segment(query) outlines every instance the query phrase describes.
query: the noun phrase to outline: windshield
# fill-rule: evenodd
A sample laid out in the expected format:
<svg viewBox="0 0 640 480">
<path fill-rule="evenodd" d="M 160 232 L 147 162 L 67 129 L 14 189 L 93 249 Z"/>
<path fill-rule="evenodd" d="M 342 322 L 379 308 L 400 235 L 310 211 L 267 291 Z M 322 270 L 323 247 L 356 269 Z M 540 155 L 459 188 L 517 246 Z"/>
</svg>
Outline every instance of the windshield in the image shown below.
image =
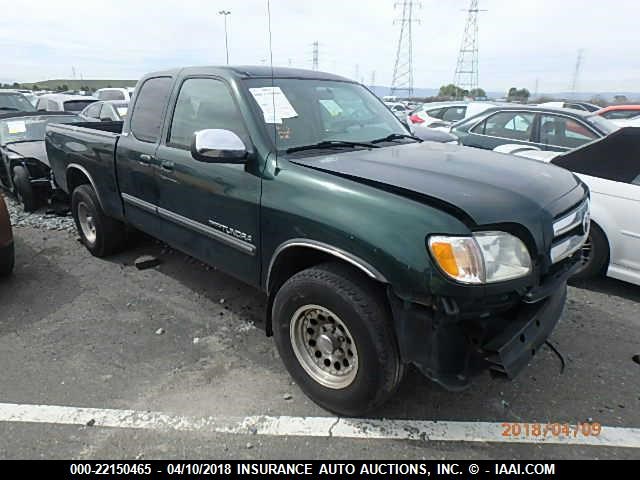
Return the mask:
<svg viewBox="0 0 640 480">
<path fill-rule="evenodd" d="M 586 119 L 591 123 L 603 133 L 607 135 L 619 129 L 620 127 L 614 123 L 598 115 L 591 115 Z"/>
<path fill-rule="evenodd" d="M 47 124 L 52 123 L 72 123 L 82 121 L 77 115 L 63 115 L 55 116 L 32 116 L 18 117 L 2 120 L 0 122 L 0 144 L 4 145 L 11 143 L 29 141 L 42 141 L 45 137 L 45 129 Z"/>
<path fill-rule="evenodd" d="M 28 112 L 35 111 L 35 108 L 24 95 L 17 93 L 0 93 L 0 113 L 5 113 L 8 111 L 24 111 Z"/>
<path fill-rule="evenodd" d="M 280 151 L 303 146 L 317 144 L 324 141 L 369 142 L 392 134 L 407 135 L 407 130 L 379 99 L 359 84 L 337 81 L 307 79 L 274 79 L 272 89 L 272 79 L 251 79 L 245 81 L 250 93 L 264 119 L 264 125 L 271 139 L 275 139 L 276 149 Z"/>
</svg>

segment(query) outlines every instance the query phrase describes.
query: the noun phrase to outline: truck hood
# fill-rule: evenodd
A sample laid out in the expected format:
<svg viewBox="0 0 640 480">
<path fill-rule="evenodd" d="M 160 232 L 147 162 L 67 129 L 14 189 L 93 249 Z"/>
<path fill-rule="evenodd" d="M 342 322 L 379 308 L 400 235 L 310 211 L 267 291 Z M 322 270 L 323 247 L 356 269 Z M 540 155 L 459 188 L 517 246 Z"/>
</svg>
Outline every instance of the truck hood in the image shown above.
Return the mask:
<svg viewBox="0 0 640 480">
<path fill-rule="evenodd" d="M 26 158 L 33 158 L 49 166 L 48 160 L 45 148 L 45 141 L 31 141 L 29 142 L 25 142 L 9 144 L 6 147 L 7 150 Z"/>
<path fill-rule="evenodd" d="M 477 225 L 508 223 L 524 224 L 533 233 L 540 230 L 541 210 L 546 211 L 545 221 L 567 210 L 585 196 L 588 190 L 571 172 L 548 164 L 485 150 L 455 145 L 424 142 L 367 150 L 360 150 L 321 156 L 290 158 L 293 163 L 383 187 L 389 186 L 399 193 L 416 194 L 440 204 L 445 203 L 457 210 L 461 210 Z"/>
</svg>

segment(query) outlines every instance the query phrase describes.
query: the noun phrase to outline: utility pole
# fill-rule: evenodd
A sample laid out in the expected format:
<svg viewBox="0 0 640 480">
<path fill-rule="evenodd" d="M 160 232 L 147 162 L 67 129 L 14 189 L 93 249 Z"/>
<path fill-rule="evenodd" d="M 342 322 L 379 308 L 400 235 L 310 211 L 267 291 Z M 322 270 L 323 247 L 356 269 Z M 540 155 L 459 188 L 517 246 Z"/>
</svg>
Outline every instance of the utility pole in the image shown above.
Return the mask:
<svg viewBox="0 0 640 480">
<path fill-rule="evenodd" d="M 375 86 L 376 72 L 374 69 L 371 73 L 370 89 L 373 90 Z"/>
<path fill-rule="evenodd" d="M 316 71 L 318 70 L 319 66 L 319 42 L 316 40 L 312 45 L 313 49 L 312 54 L 312 69 Z"/>
<path fill-rule="evenodd" d="M 226 59 L 226 63 L 228 66 L 229 62 L 229 58 L 228 37 L 227 22 L 227 18 L 231 13 L 231 11 L 227 10 L 222 10 L 218 12 L 219 15 L 223 15 L 224 17 L 225 42 Z"/>
<path fill-rule="evenodd" d="M 391 89 L 391 96 L 401 91 L 405 91 L 408 97 L 413 96 L 413 76 L 412 53 L 412 24 L 420 21 L 413 18 L 414 7 L 420 7 L 420 3 L 416 1 L 404 0 L 395 2 L 394 8 L 402 7 L 402 18 L 394 20 L 394 24 L 400 24 L 400 34 L 397 46 L 396 56 L 394 66 L 393 77 Z"/>
<path fill-rule="evenodd" d="M 580 71 L 581 65 L 582 64 L 584 49 L 577 50 L 578 52 L 574 72 L 570 92 L 575 95 L 577 88 Z"/>
<path fill-rule="evenodd" d="M 478 7 L 479 0 L 470 0 L 465 28 L 454 75 L 454 85 L 469 92 L 478 88 L 479 84 L 478 63 L 478 13 L 485 10 L 480 10 Z"/>
<path fill-rule="evenodd" d="M 535 86 L 533 98 L 538 98 L 539 88 L 539 78 L 536 78 L 535 82 Z"/>
</svg>

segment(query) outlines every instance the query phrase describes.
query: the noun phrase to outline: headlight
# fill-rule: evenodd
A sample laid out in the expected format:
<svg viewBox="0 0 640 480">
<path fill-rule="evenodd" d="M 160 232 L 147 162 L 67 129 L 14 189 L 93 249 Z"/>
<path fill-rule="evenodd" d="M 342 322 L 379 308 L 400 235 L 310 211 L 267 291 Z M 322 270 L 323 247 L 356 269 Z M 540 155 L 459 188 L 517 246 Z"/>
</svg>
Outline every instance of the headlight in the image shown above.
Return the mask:
<svg viewBox="0 0 640 480">
<path fill-rule="evenodd" d="M 498 282 L 525 276 L 532 271 L 531 258 L 525 245 L 519 238 L 505 232 L 492 231 L 494 232 L 478 232 L 469 237 L 429 236 L 428 245 L 433 257 L 442 271 L 451 278 L 460 282 L 470 284 L 478 284 Z"/>
</svg>

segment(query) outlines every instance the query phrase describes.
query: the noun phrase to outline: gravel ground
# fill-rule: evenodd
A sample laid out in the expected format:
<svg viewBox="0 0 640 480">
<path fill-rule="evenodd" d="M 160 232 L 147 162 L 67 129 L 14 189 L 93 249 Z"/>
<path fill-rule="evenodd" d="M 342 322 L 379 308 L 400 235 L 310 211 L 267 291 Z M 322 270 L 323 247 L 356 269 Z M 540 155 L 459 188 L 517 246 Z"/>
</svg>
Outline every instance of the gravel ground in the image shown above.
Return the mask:
<svg viewBox="0 0 640 480">
<path fill-rule="evenodd" d="M 92 257 L 77 241 L 71 218 L 40 214 L 23 215 L 9 199 L 15 229 L 17 260 L 14 275 L 0 284 L 0 402 L 159 411 L 188 416 L 234 416 L 257 415 L 327 416 L 327 412 L 310 402 L 292 382 L 281 363 L 272 340 L 263 333 L 264 295 L 158 242 L 143 239 L 123 253 L 104 260 Z M 570 288 L 567 312 L 551 338 L 566 358 L 566 370 L 561 374 L 558 356 L 543 348 L 517 380 L 508 383 L 483 376 L 466 392 L 448 393 L 411 370 L 395 398 L 372 417 L 423 420 L 576 422 L 592 419 L 608 426 L 640 428 L 640 366 L 631 359 L 640 352 L 640 288 L 608 279 Z M 550 459 L 563 458 L 640 458 L 638 449 L 548 445 L 260 436 L 147 431 L 76 426 L 0 422 L 0 458 L 359 458 L 412 459 L 429 458 Z M 153 269 L 137 270 L 135 260 L 142 255 L 156 255 L 162 263 Z"/>
<path fill-rule="evenodd" d="M 6 194 L 5 199 L 11 218 L 13 227 L 24 227 L 28 226 L 43 230 L 54 231 L 66 231 L 71 232 L 75 231 L 75 224 L 70 212 L 68 211 L 61 215 L 54 213 L 53 209 L 49 207 L 42 208 L 35 212 L 30 213 L 24 212 L 23 208 L 16 200 Z"/>
</svg>

